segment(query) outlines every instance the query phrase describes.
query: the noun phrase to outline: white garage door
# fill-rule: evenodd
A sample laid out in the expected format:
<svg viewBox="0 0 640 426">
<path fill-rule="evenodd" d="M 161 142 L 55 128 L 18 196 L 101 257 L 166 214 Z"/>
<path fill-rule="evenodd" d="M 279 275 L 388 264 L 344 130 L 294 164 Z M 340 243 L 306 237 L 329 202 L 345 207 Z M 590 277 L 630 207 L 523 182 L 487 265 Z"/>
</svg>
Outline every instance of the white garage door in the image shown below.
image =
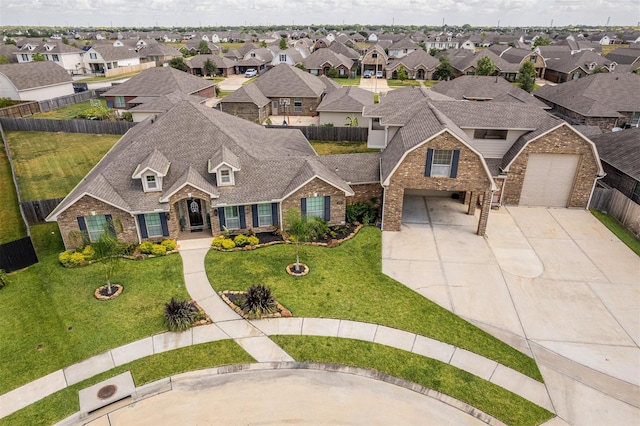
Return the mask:
<svg viewBox="0 0 640 426">
<path fill-rule="evenodd" d="M 530 154 L 519 204 L 523 206 L 533 206 L 566 207 L 569 199 L 574 182 L 580 155 L 556 154 Z"/>
</svg>

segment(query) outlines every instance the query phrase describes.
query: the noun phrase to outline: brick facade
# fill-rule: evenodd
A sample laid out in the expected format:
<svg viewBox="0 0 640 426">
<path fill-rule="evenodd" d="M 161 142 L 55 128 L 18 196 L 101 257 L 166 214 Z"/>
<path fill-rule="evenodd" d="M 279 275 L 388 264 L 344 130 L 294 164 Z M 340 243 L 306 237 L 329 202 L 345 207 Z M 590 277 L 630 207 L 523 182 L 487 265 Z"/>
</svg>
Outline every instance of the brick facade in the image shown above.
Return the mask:
<svg viewBox="0 0 640 426">
<path fill-rule="evenodd" d="M 300 211 L 301 206 L 300 199 L 318 196 L 331 196 L 330 218 L 329 225 L 341 224 L 345 222 L 346 208 L 346 198 L 344 192 L 318 178 L 315 178 L 304 186 L 293 193 L 281 202 L 281 209 L 284 222 L 288 210 L 292 207 Z M 284 226 L 286 229 L 286 222 Z"/>
<path fill-rule="evenodd" d="M 445 132 L 408 153 L 403 161 L 391 177 L 388 185 L 385 189 L 385 194 L 383 218 L 383 230 L 390 231 L 400 231 L 405 189 L 417 189 L 443 191 L 453 191 L 462 192 L 469 191 L 483 193 L 491 190 L 491 181 L 486 172 L 480 157 L 464 144 L 450 134 Z M 460 153 L 457 178 L 442 177 L 424 177 L 427 151 L 428 148 L 448 150 L 459 149 Z"/>
<path fill-rule="evenodd" d="M 252 122 L 261 123 L 268 115 L 268 105 L 260 108 L 254 103 L 232 102 L 225 103 L 224 101 L 219 104 L 219 109 L 227 113 Z"/>
<path fill-rule="evenodd" d="M 586 208 L 588 203 L 595 179 L 598 174 L 598 160 L 594 156 L 594 152 L 591 145 L 567 126 L 563 126 L 529 143 L 523 151 L 510 166 L 503 195 L 503 205 L 518 205 L 523 185 L 529 154 L 539 153 L 544 154 L 569 154 L 580 155 L 577 173 L 567 207 Z"/>
<path fill-rule="evenodd" d="M 302 106 L 301 111 L 295 111 L 294 100 L 298 97 L 293 96 L 285 98 L 290 100 L 290 105 L 286 109 L 286 115 L 297 116 L 311 116 L 317 114 L 317 108 L 320 103 L 322 99 L 321 97 L 313 98 L 300 98 L 302 102 Z M 282 105 L 280 103 L 280 97 L 276 98 L 269 98 L 271 102 L 276 101 L 278 102 L 278 109 L 277 113 L 270 111 L 271 114 L 276 115 L 285 115 L 283 109 Z M 280 124 L 279 122 L 274 124 Z"/>
<path fill-rule="evenodd" d="M 131 214 L 96 199 L 90 196 L 83 196 L 83 197 L 59 215 L 57 221 L 64 244 L 67 249 L 76 248 L 81 241 L 77 238 L 73 238 L 73 234 L 80 231 L 77 217 L 82 216 L 104 215 L 111 214 L 114 222 L 120 222 L 122 226 L 122 230 L 117 226 L 115 227 L 117 236 L 120 241 L 138 243 L 138 235 L 134 218 Z"/>
<path fill-rule="evenodd" d="M 346 201 L 347 205 L 354 204 L 358 202 L 363 201 L 371 203 L 374 198 L 376 201 L 372 203 L 377 207 L 380 207 L 382 204 L 383 193 L 384 194 L 382 185 L 378 183 L 373 183 L 371 184 L 352 184 L 350 185 L 354 192 L 354 196 L 348 197 L 347 196 Z"/>
</svg>

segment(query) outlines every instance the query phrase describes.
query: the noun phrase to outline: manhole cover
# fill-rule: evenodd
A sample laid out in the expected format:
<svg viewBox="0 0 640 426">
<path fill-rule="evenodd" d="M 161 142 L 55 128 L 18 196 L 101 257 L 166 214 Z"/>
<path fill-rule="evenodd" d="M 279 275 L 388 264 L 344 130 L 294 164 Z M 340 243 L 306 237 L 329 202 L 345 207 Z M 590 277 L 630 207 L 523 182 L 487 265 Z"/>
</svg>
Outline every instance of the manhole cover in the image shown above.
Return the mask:
<svg viewBox="0 0 640 426">
<path fill-rule="evenodd" d="M 112 396 L 116 393 L 117 389 L 117 385 L 106 385 L 98 390 L 97 395 L 98 399 L 106 399 Z"/>
</svg>

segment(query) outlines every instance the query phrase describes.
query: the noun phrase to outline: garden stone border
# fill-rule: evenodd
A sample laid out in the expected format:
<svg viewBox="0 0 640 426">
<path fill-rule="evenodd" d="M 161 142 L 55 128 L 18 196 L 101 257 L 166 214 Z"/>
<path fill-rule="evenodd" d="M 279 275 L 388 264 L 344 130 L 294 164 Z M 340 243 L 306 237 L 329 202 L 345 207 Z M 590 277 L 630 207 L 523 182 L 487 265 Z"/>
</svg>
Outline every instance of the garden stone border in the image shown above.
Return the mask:
<svg viewBox="0 0 640 426">
<path fill-rule="evenodd" d="M 287 265 L 286 270 L 288 274 L 295 277 L 299 277 L 304 276 L 308 274 L 310 270 L 309 266 L 303 263 L 299 262 L 298 265 L 304 268 L 302 272 L 295 272 L 294 267 L 295 269 L 296 263 Z"/>
<path fill-rule="evenodd" d="M 276 302 L 277 308 L 281 311 L 272 314 L 264 315 L 259 318 L 250 318 L 248 314 L 243 311 L 242 308 L 234 304 L 227 296 L 229 294 L 246 294 L 246 291 L 238 291 L 226 290 L 218 292 L 218 294 L 222 299 L 226 303 L 230 306 L 232 310 L 241 316 L 245 319 L 250 320 L 258 319 L 281 318 L 281 317 L 285 318 L 293 316 L 292 312 L 287 309 L 277 301 Z"/>
<path fill-rule="evenodd" d="M 115 299 L 117 297 L 122 293 L 124 288 L 122 284 L 111 284 L 112 287 L 118 287 L 118 288 L 115 293 L 109 296 L 104 296 L 99 292 L 103 289 L 108 287 L 107 285 L 103 285 L 97 288 L 94 293 L 94 297 L 97 299 L 102 301 Z"/>
</svg>

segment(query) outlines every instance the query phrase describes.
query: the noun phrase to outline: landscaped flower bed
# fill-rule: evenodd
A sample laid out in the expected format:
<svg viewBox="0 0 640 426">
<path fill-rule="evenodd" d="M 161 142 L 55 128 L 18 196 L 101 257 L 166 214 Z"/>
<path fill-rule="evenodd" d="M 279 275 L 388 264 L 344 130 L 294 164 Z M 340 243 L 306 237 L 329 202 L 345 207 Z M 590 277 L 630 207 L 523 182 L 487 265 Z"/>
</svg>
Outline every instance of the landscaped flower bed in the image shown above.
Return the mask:
<svg viewBox="0 0 640 426">
<path fill-rule="evenodd" d="M 254 319 L 251 315 L 247 313 L 239 306 L 235 303 L 240 299 L 248 293 L 245 291 L 222 291 L 218 293 L 223 300 L 237 313 L 246 319 Z M 292 313 L 282 305 L 279 302 L 275 301 L 278 311 L 270 314 L 266 314 L 261 316 L 261 318 L 269 318 L 292 317 Z"/>
<path fill-rule="evenodd" d="M 126 243 L 122 243 L 122 248 L 121 257 L 132 260 L 141 260 L 158 256 L 162 256 L 178 252 L 178 247 L 175 240 L 164 240 L 160 243 L 154 243 L 150 241 L 145 241 L 139 245 Z M 58 259 L 63 266 L 68 267 L 75 267 L 84 266 L 100 260 L 96 258 L 95 250 L 91 245 L 87 245 L 76 250 L 68 250 L 60 253 Z"/>
<path fill-rule="evenodd" d="M 272 233 L 263 233 L 268 235 L 263 244 L 263 238 L 259 238 L 261 234 L 255 234 L 255 236 L 248 236 L 240 235 L 233 237 L 228 237 L 224 235 L 215 236 L 212 242 L 212 248 L 219 251 L 234 251 L 251 250 L 276 244 L 290 244 L 293 242 L 280 236 L 276 236 Z M 330 232 L 318 238 L 316 241 L 304 243 L 303 244 L 315 246 L 336 247 L 342 243 L 354 237 L 363 225 L 359 224 L 348 224 L 334 227 L 330 227 Z M 239 239 L 241 241 L 248 241 L 244 244 L 240 245 L 236 244 L 237 237 L 244 237 Z"/>
</svg>

